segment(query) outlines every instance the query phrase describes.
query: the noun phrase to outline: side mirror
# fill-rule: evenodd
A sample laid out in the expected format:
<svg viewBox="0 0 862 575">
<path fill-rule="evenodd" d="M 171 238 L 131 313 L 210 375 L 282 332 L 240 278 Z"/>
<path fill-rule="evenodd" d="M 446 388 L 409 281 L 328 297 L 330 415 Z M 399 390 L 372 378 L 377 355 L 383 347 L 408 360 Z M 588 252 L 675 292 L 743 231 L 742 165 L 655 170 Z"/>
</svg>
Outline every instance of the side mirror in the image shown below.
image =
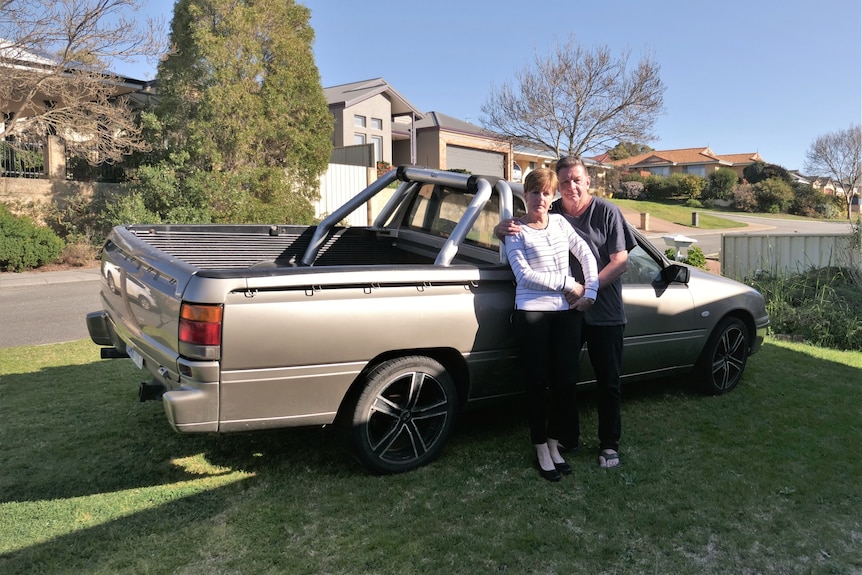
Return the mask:
<svg viewBox="0 0 862 575">
<path fill-rule="evenodd" d="M 684 266 L 677 264 L 672 264 L 662 269 L 661 275 L 663 280 L 666 284 L 675 283 L 679 283 L 688 284 L 690 277 L 690 269 Z"/>
</svg>

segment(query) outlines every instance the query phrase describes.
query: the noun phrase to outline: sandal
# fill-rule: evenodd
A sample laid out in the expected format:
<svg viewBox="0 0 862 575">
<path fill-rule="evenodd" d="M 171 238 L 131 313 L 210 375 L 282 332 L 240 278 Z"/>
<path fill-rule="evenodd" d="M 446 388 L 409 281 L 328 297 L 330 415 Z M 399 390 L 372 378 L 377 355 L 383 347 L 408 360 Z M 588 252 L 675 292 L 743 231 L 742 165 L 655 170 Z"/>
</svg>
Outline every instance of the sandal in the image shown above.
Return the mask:
<svg viewBox="0 0 862 575">
<path fill-rule="evenodd" d="M 619 453 L 613 450 L 603 450 L 599 455 L 598 460 L 600 468 L 615 468 L 620 466 L 620 458 Z"/>
</svg>

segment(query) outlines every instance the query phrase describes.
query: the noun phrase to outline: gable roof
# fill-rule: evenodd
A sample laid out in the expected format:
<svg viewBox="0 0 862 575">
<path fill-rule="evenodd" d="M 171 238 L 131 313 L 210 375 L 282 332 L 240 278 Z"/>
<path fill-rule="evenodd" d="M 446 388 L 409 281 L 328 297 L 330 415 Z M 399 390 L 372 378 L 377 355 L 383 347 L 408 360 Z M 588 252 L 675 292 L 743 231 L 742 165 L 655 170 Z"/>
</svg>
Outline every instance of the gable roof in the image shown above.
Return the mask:
<svg viewBox="0 0 862 575">
<path fill-rule="evenodd" d="M 704 148 L 690 148 L 670 150 L 652 151 L 627 158 L 619 160 L 613 160 L 608 163 L 621 167 L 648 165 L 656 165 L 669 164 L 673 165 L 690 164 L 718 163 L 722 161 L 715 155 L 709 147 Z"/>
<path fill-rule="evenodd" d="M 425 116 L 404 98 L 381 77 L 373 79 L 345 84 L 324 88 L 324 94 L 329 106 L 342 105 L 346 108 L 360 103 L 374 96 L 382 94 L 388 98 L 391 103 L 392 115 L 396 116 L 413 114 L 418 120 Z"/>
<path fill-rule="evenodd" d="M 750 164 L 756 161 L 763 161 L 758 153 L 749 153 L 722 155 L 717 155 L 708 147 L 653 151 L 628 158 L 607 162 L 618 167 L 642 167 L 664 165 L 691 165 L 716 164 L 728 166 L 742 164 Z"/>
</svg>

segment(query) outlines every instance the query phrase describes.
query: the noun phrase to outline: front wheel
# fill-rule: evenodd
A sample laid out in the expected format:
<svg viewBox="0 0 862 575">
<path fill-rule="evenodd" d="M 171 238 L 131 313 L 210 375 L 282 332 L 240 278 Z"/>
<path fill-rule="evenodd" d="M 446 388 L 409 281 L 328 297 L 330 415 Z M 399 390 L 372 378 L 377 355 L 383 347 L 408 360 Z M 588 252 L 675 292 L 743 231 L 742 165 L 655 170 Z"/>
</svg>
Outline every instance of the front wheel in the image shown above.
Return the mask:
<svg viewBox="0 0 862 575">
<path fill-rule="evenodd" d="M 698 382 L 704 392 L 715 395 L 723 394 L 729 392 L 735 388 L 740 380 L 746 365 L 749 349 L 749 333 L 744 323 L 739 318 L 729 317 L 720 322 L 711 336 L 700 357 L 698 368 Z"/>
<path fill-rule="evenodd" d="M 426 464 L 439 455 L 454 425 L 457 403 L 457 394 L 452 378 L 439 362 L 424 356 L 408 356 L 381 363 L 368 374 L 364 388 L 351 407 L 348 419 L 348 439 L 353 453 L 361 463 L 374 473 L 387 474 L 408 471 Z"/>
</svg>

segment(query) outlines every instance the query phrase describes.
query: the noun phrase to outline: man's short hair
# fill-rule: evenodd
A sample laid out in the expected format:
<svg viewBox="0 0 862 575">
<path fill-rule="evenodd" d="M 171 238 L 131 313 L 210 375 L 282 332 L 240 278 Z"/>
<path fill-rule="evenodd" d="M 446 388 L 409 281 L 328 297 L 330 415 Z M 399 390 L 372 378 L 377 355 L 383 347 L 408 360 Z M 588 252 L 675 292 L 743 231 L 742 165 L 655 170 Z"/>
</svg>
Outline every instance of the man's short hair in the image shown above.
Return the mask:
<svg viewBox="0 0 862 575">
<path fill-rule="evenodd" d="M 565 168 L 569 168 L 575 166 L 581 166 L 587 169 L 585 164 L 580 156 L 562 156 L 557 162 L 555 168 L 556 173 L 559 174 L 560 171 Z"/>
</svg>

